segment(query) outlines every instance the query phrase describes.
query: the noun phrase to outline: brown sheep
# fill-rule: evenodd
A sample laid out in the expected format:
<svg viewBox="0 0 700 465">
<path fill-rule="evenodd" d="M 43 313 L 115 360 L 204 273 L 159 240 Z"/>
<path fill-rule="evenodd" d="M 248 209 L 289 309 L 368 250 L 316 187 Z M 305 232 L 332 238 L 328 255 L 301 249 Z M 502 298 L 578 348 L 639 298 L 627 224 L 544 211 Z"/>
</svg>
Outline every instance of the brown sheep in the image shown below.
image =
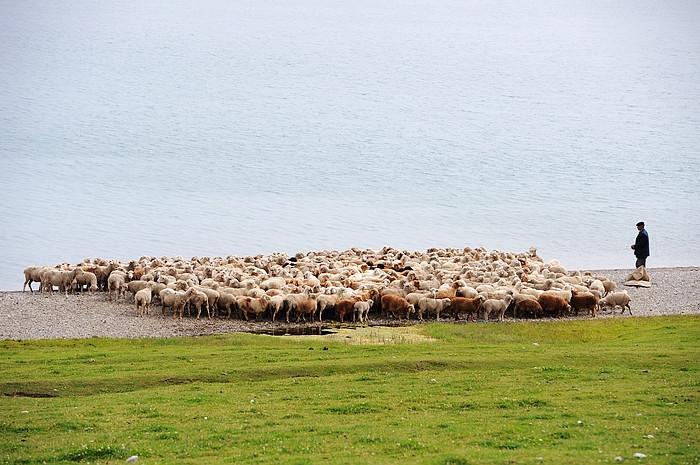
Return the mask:
<svg viewBox="0 0 700 465">
<path fill-rule="evenodd" d="M 343 324 L 345 315 L 354 314 L 354 307 L 355 303 L 360 301 L 360 299 L 356 297 L 351 299 L 343 299 L 336 302 L 335 307 L 337 318 Z"/>
<path fill-rule="evenodd" d="M 316 299 L 312 298 L 308 299 L 303 299 L 294 301 L 290 303 L 290 308 L 293 315 L 296 315 L 296 322 L 299 323 L 299 319 L 303 317 L 305 323 L 306 321 L 306 315 L 310 315 L 312 323 L 315 322 L 315 316 L 317 305 Z"/>
<path fill-rule="evenodd" d="M 570 306 L 564 298 L 557 296 L 543 293 L 538 300 L 545 316 L 553 316 L 560 317 L 570 312 Z"/>
<path fill-rule="evenodd" d="M 515 306 L 514 315 L 516 317 L 519 315 L 528 315 L 534 318 L 538 318 L 542 313 L 542 308 L 537 300 L 529 299 L 524 299 L 517 302 Z"/>
<path fill-rule="evenodd" d="M 458 320 L 460 314 L 466 314 L 467 320 L 474 319 L 474 314 L 478 315 L 478 312 L 482 304 L 486 299 L 480 295 L 474 298 L 458 297 L 452 298 L 450 306 L 454 320 Z"/>
<path fill-rule="evenodd" d="M 248 313 L 253 313 L 257 322 L 259 316 L 263 314 L 267 309 L 267 304 L 270 297 L 266 295 L 260 298 L 246 297 L 239 297 L 237 301 L 239 308 L 246 320 L 248 320 Z"/>
<path fill-rule="evenodd" d="M 381 298 L 382 313 L 390 314 L 397 318 L 401 321 L 402 314 L 405 314 L 406 320 L 410 319 L 410 314 L 415 312 L 415 308 L 413 304 L 410 304 L 405 298 L 390 294 L 385 294 Z"/>
<path fill-rule="evenodd" d="M 598 299 L 595 295 L 591 294 L 579 294 L 575 291 L 572 291 L 572 297 L 570 303 L 571 308 L 575 315 L 578 316 L 579 310 L 586 310 L 591 313 L 593 317 L 596 317 L 596 312 L 598 305 Z"/>
</svg>

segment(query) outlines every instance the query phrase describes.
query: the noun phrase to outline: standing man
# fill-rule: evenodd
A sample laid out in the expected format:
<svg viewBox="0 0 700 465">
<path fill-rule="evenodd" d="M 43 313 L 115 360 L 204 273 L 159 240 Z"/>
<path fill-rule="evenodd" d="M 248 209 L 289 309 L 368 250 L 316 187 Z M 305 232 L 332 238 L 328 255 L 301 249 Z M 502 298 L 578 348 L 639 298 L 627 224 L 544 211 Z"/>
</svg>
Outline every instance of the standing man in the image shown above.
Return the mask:
<svg viewBox="0 0 700 465">
<path fill-rule="evenodd" d="M 649 239 L 647 231 L 645 230 L 645 226 L 644 222 L 640 222 L 636 224 L 636 225 L 639 232 L 636 238 L 635 244 L 630 247 L 634 250 L 634 255 L 637 257 L 636 264 L 637 269 L 641 266 L 646 266 L 646 258 L 650 255 L 649 248 Z"/>
</svg>

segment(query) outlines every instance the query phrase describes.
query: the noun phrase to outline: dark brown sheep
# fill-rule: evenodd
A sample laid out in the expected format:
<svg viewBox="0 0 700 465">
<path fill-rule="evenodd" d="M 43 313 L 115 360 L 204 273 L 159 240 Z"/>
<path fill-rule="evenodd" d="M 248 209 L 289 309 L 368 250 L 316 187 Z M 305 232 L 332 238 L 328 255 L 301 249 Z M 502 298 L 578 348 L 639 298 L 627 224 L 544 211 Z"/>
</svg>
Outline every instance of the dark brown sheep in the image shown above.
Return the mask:
<svg viewBox="0 0 700 465">
<path fill-rule="evenodd" d="M 591 294 L 579 294 L 575 292 L 577 291 L 572 291 L 572 297 L 570 303 L 571 308 L 575 315 L 579 315 L 578 314 L 580 310 L 585 310 L 591 313 L 593 317 L 596 317 L 596 312 L 598 305 L 598 299 L 595 295 Z"/>
<path fill-rule="evenodd" d="M 345 299 L 337 301 L 335 305 L 335 308 L 338 320 L 343 324 L 345 315 L 354 315 L 354 306 L 356 302 L 361 300 L 358 298 L 354 298 L 352 299 Z"/>
<path fill-rule="evenodd" d="M 478 312 L 485 299 L 482 295 L 473 298 L 457 297 L 452 298 L 450 307 L 454 319 L 458 320 L 460 314 L 466 314 L 467 320 L 474 319 L 474 315 L 478 315 Z"/>
<path fill-rule="evenodd" d="M 544 316 L 553 316 L 560 317 L 569 313 L 570 307 L 566 300 L 558 296 L 546 294 L 543 293 L 540 297 L 538 301 L 542 309 Z"/>
<path fill-rule="evenodd" d="M 415 308 L 413 304 L 411 304 L 405 299 L 401 297 L 390 294 L 388 294 L 381 297 L 382 314 L 390 314 L 397 318 L 401 321 L 402 313 L 407 320 L 410 318 L 410 314 L 415 312 Z"/>
<path fill-rule="evenodd" d="M 516 317 L 525 315 L 537 318 L 542 315 L 542 308 L 538 301 L 531 299 L 522 299 L 516 303 L 514 313 Z"/>
</svg>

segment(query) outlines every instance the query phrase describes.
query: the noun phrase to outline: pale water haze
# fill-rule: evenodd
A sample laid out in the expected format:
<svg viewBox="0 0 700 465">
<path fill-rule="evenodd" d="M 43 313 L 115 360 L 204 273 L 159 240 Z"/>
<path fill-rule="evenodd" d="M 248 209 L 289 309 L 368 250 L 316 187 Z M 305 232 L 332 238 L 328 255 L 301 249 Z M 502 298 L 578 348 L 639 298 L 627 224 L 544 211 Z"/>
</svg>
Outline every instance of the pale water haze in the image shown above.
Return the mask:
<svg viewBox="0 0 700 465">
<path fill-rule="evenodd" d="M 424 250 L 431 247 L 480 247 L 520 252 L 534 245 L 545 260 L 557 258 L 569 269 L 632 268 L 636 222 L 645 220 L 651 241 L 650 267 L 700 265 L 700 6 L 696 0 L 471 1 L 240 0 L 166 1 L 0 1 L 0 290 L 22 289 L 24 267 L 97 257 L 130 260 L 142 256 L 217 256 L 391 246 L 401 250 Z"/>
</svg>

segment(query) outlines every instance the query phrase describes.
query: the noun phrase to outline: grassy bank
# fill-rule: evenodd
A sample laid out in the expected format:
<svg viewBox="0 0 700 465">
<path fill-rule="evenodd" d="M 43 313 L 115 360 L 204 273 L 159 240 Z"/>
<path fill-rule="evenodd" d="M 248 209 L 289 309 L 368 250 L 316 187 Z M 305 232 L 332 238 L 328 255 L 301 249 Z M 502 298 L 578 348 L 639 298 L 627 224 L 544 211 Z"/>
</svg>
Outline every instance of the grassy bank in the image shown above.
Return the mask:
<svg viewBox="0 0 700 465">
<path fill-rule="evenodd" d="M 697 464 L 700 459 L 699 395 L 700 387 L 700 317 L 678 316 L 536 323 L 476 324 L 433 324 L 362 337 L 279 337 L 237 334 L 197 338 L 120 340 L 102 339 L 0 342 L 3 355 L 0 365 L 0 463 L 122 463 L 130 455 L 139 455 L 139 463 L 422 463 L 434 464 L 535 463 L 613 463 L 616 456 L 635 462 L 634 453 L 644 453 L 650 463 Z"/>
</svg>

